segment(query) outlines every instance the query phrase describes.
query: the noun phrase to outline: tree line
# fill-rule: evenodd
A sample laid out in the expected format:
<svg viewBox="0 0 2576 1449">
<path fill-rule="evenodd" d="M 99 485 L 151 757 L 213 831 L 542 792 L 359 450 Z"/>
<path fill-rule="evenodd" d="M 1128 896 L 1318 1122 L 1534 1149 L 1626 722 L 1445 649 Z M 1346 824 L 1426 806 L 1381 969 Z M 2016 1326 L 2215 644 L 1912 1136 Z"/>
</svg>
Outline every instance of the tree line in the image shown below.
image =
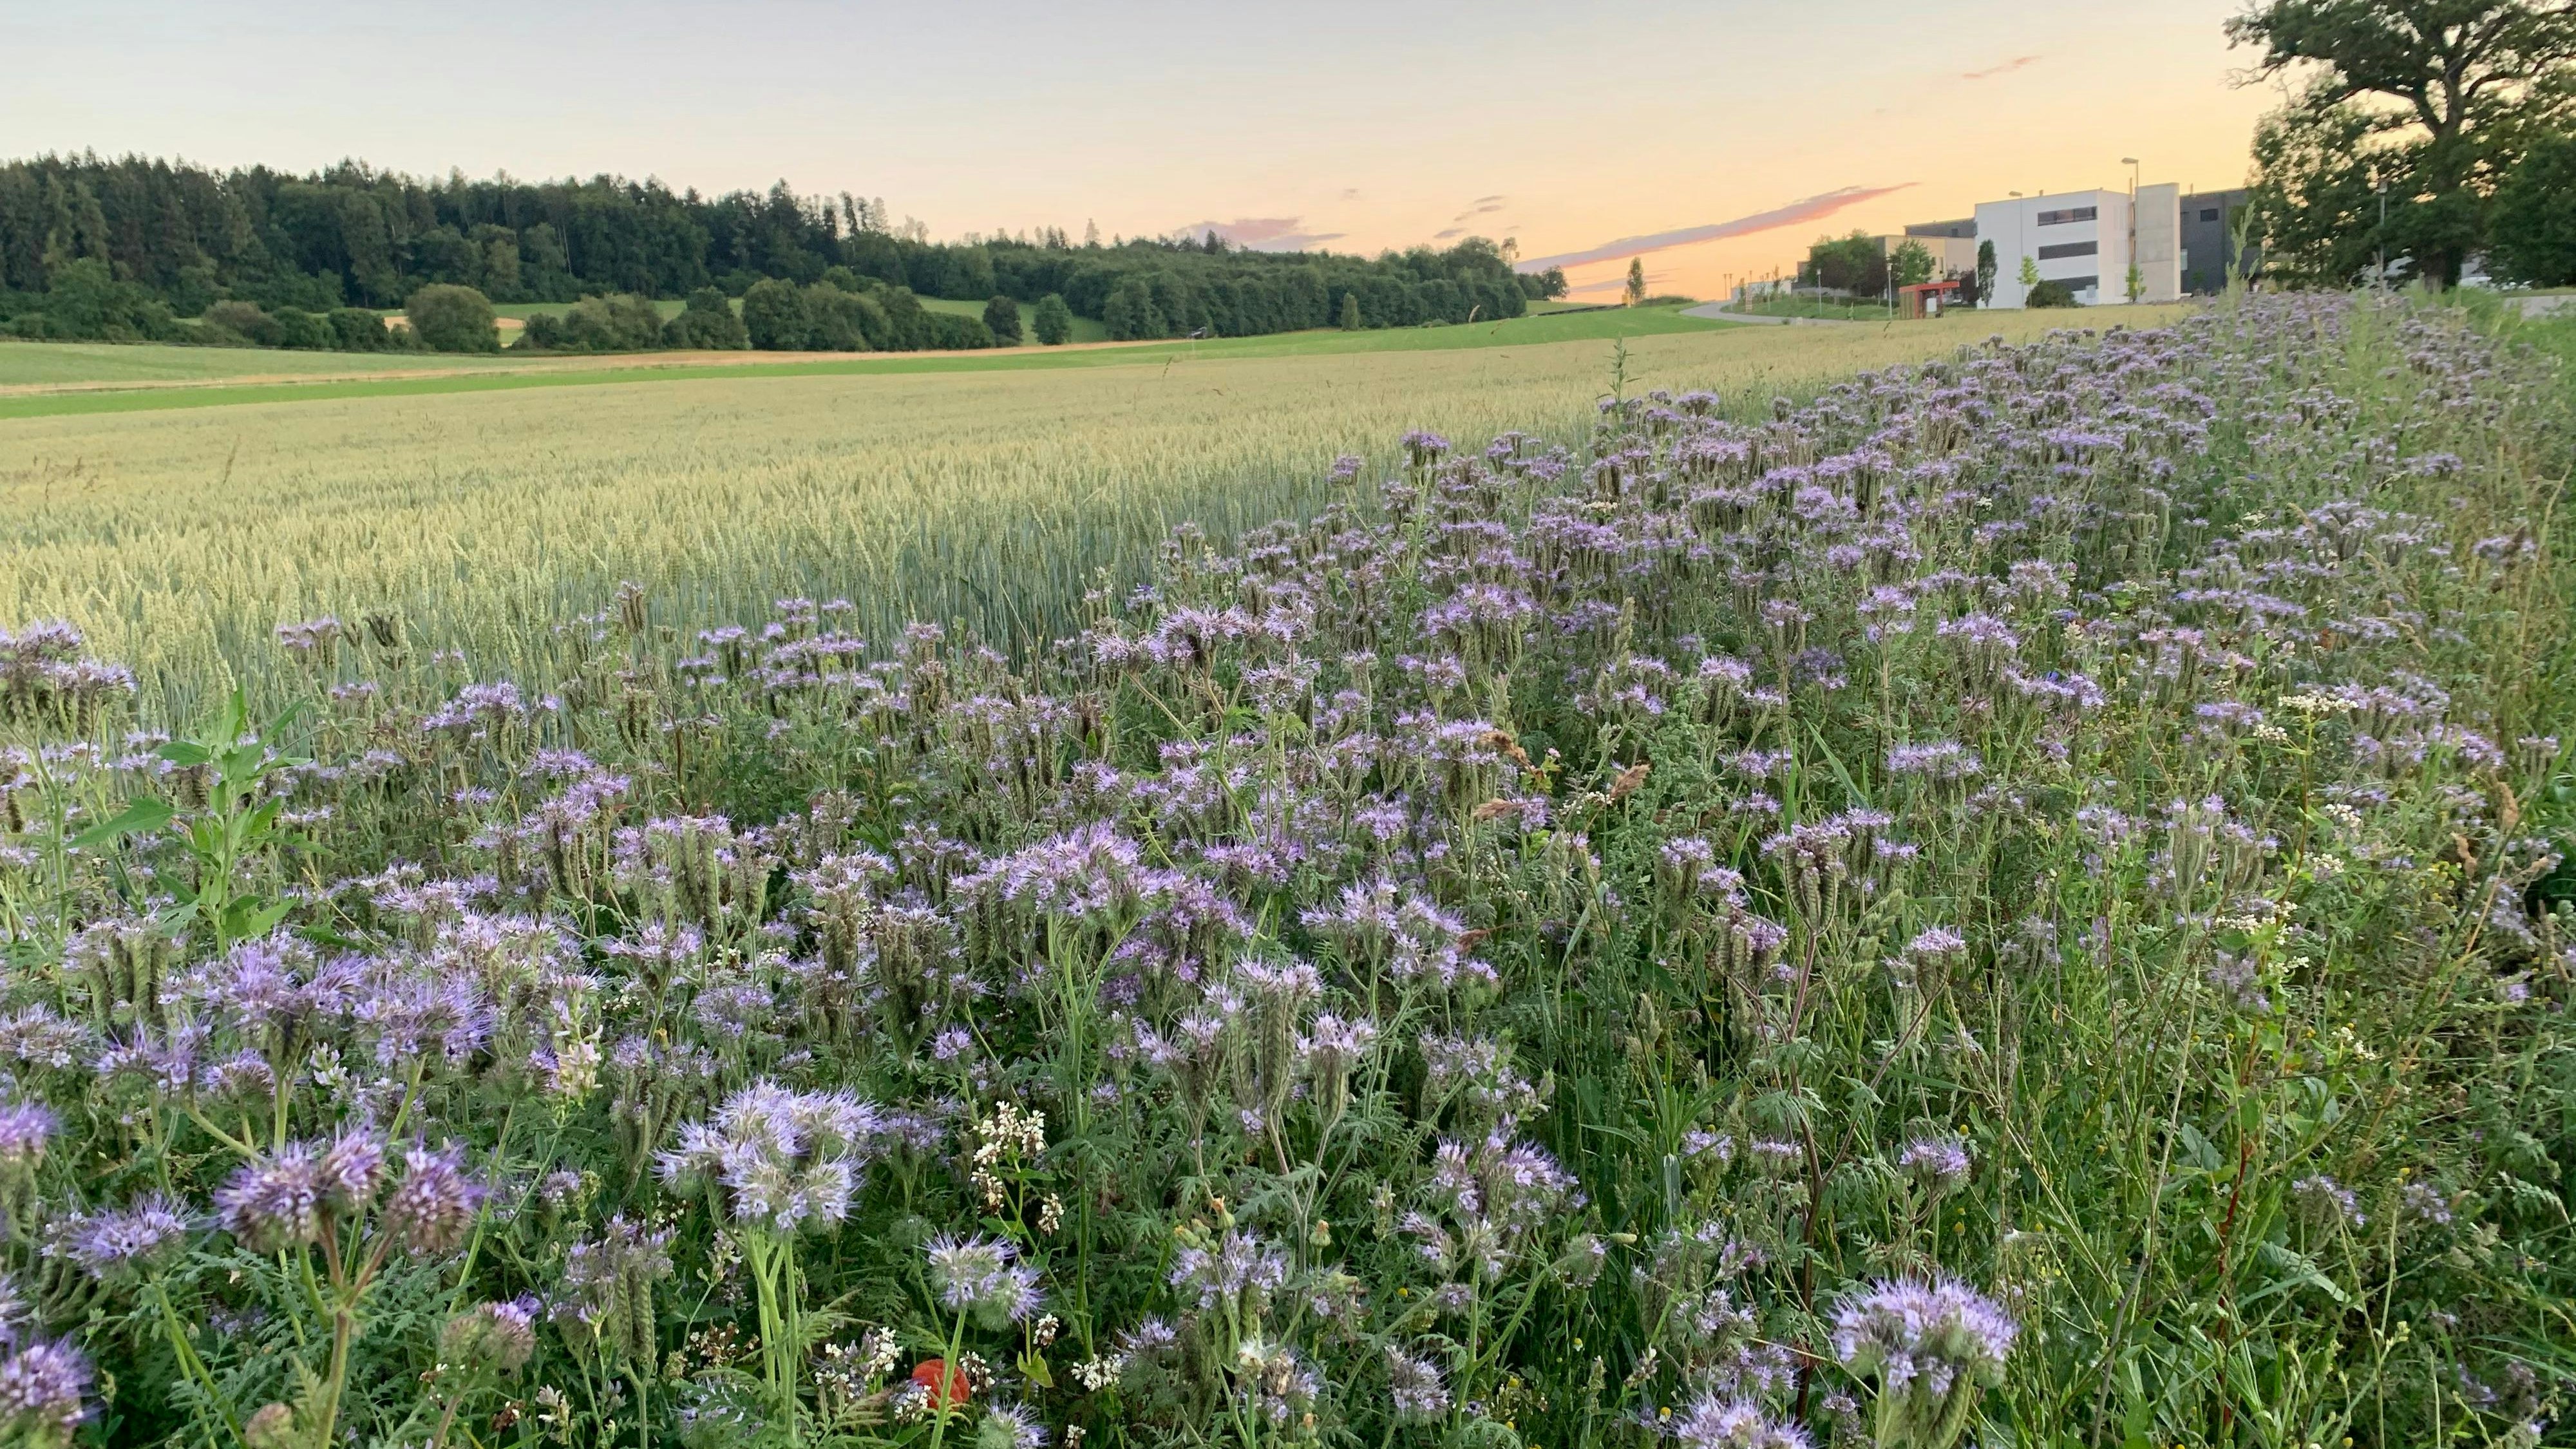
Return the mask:
<svg viewBox="0 0 2576 1449">
<path fill-rule="evenodd" d="M 1241 335 L 1347 323 L 1384 327 L 1521 315 L 1531 299 L 1564 294 L 1562 274 L 1518 275 L 1506 250 L 1482 239 L 1367 258 L 1320 252 L 1275 254 L 1236 249 L 1217 237 L 1072 242 L 1060 229 L 932 242 L 919 222 L 892 223 L 882 200 L 799 195 L 784 184 L 711 196 L 613 176 L 547 181 L 413 177 L 350 162 L 302 176 L 260 166 L 223 172 L 159 158 L 47 155 L 0 165 L 0 322 L 25 335 L 173 339 L 219 303 L 243 303 L 275 321 L 293 312 L 337 336 L 338 313 L 403 306 L 426 286 L 468 288 L 499 304 L 603 300 L 576 329 L 584 335 L 641 335 L 640 313 L 602 333 L 605 298 L 683 299 L 711 289 L 744 303 L 762 282 L 796 288 L 811 332 L 864 339 L 963 336 L 952 322 L 912 322 L 897 296 L 1055 305 L 1106 324 L 1114 337 Z M 286 323 L 302 344 L 316 335 L 309 321 Z M 856 301 L 873 297 L 883 330 Z"/>
</svg>

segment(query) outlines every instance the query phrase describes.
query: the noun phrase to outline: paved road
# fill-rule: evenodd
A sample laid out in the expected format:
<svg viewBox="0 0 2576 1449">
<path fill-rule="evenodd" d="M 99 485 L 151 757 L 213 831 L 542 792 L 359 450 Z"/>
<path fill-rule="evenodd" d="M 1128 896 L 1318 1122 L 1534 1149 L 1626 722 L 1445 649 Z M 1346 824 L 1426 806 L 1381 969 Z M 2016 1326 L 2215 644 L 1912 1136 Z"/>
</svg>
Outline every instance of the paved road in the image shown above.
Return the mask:
<svg viewBox="0 0 2576 1449">
<path fill-rule="evenodd" d="M 1683 316 L 1747 325 L 1790 325 L 1835 327 L 1853 325 L 1844 321 L 1828 319 L 1781 317 L 1744 314 L 1725 310 L 1724 304 L 1708 303 L 1682 310 Z"/>
</svg>

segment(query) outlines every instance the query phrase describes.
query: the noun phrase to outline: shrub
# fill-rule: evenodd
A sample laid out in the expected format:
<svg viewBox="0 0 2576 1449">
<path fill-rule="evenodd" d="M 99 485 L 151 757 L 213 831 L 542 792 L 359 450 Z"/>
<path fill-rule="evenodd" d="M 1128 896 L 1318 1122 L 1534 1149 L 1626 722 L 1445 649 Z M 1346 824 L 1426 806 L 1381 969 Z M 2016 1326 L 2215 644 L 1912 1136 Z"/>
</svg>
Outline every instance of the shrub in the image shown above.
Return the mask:
<svg viewBox="0 0 2576 1449">
<path fill-rule="evenodd" d="M 741 319 L 751 348 L 763 350 L 803 350 L 811 344 L 813 323 L 803 291 L 790 282 L 764 278 L 750 286 L 742 295 Z"/>
<path fill-rule="evenodd" d="M 182 331 L 168 305 L 137 284 L 117 279 L 106 262 L 84 257 L 50 269 L 43 299 L 44 326 L 41 335 L 59 339 L 100 340 L 124 342 L 174 340 Z"/>
<path fill-rule="evenodd" d="M 732 308 L 730 300 L 720 288 L 702 287 L 692 292 L 682 313 L 670 319 L 663 329 L 664 345 L 675 348 L 717 350 L 742 350 L 750 345 L 746 328 Z"/>
<path fill-rule="evenodd" d="M 366 309 L 342 307 L 330 310 L 325 317 L 332 335 L 332 346 L 342 351 L 365 352 L 386 350 L 394 346 L 393 331 L 377 313 Z"/>
<path fill-rule="evenodd" d="M 2075 294 L 2065 283 L 2055 280 L 2043 280 L 2029 288 L 2025 298 L 2025 305 L 2030 308 L 2072 308 L 2079 305 Z"/>
<path fill-rule="evenodd" d="M 868 350 L 872 345 L 871 328 L 883 332 L 882 310 L 872 299 L 819 282 L 805 291 L 805 305 L 810 324 L 807 346 L 816 350 L 837 351 Z"/>
<path fill-rule="evenodd" d="M 924 346 L 930 350 L 973 350 L 993 348 L 996 344 L 995 334 L 978 318 L 945 312 L 925 312 L 929 330 Z"/>
<path fill-rule="evenodd" d="M 880 290 L 867 299 L 880 308 L 885 318 L 882 335 L 871 333 L 872 339 L 884 350 L 918 350 L 930 345 L 933 334 L 932 313 L 922 307 L 916 294 L 909 287 L 895 286 Z"/>
<path fill-rule="evenodd" d="M 209 335 L 207 340 L 223 344 L 274 347 L 282 345 L 283 331 L 276 318 L 255 303 L 236 299 L 225 299 L 207 305 L 199 322 Z"/>
<path fill-rule="evenodd" d="M 1070 340 L 1073 332 L 1072 315 L 1061 294 L 1049 293 L 1036 305 L 1032 319 L 1032 326 L 1037 342 L 1047 346 L 1061 345 Z"/>
<path fill-rule="evenodd" d="M 1358 295 L 1354 292 L 1346 292 L 1342 297 L 1338 314 L 1337 325 L 1341 330 L 1350 331 L 1362 330 L 1363 325 L 1362 316 Z"/>
<path fill-rule="evenodd" d="M 629 294 L 585 297 L 560 316 L 540 313 L 529 316 L 519 345 L 527 348 L 595 353 L 652 350 L 663 346 L 664 325 L 658 309 L 649 299 Z"/>
<path fill-rule="evenodd" d="M 300 350 L 329 350 L 334 344 L 334 331 L 323 315 L 299 309 L 287 308 L 274 313 L 278 336 L 277 346 Z"/>
<path fill-rule="evenodd" d="M 981 315 L 983 323 L 999 345 L 1017 346 L 1022 340 L 1022 323 L 1019 304 L 1010 297 L 997 295 L 988 300 Z"/>
<path fill-rule="evenodd" d="M 416 290 L 407 300 L 404 308 L 409 325 L 420 345 L 432 351 L 462 353 L 499 351 L 497 323 L 491 303 L 479 290 L 461 285 L 433 284 Z"/>
</svg>

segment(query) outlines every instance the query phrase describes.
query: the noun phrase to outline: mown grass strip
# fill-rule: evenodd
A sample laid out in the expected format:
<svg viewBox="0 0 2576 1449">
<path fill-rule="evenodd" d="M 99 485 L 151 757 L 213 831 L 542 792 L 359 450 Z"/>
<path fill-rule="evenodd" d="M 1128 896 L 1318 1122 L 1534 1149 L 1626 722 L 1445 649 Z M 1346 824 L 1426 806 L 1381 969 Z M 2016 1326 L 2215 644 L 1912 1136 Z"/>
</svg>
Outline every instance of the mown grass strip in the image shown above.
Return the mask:
<svg viewBox="0 0 2576 1449">
<path fill-rule="evenodd" d="M 715 379 L 1019 371 L 1173 364 L 1182 361 L 1523 346 L 1707 331 L 1730 324 L 1686 317 L 1674 308 L 1544 315 L 1485 324 L 1358 332 L 1320 332 L 1078 350 L 1014 350 L 975 354 L 865 354 L 844 360 L 706 365 L 654 365 L 644 353 L 634 367 L 519 371 L 412 378 L 381 378 L 32 394 L 0 398 L 0 420 L 286 402 L 504 391 L 533 388 Z"/>
</svg>

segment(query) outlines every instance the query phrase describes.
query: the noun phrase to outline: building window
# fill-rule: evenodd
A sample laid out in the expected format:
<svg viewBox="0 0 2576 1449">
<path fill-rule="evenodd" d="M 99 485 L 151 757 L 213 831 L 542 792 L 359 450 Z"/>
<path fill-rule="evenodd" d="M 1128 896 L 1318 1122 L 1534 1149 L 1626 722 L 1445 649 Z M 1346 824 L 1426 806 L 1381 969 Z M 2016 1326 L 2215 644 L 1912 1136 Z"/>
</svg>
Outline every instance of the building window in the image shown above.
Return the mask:
<svg viewBox="0 0 2576 1449">
<path fill-rule="evenodd" d="M 2080 294 L 2085 292 L 2098 290 L 2099 284 L 2098 275 L 2072 278 L 2054 279 L 2064 286 L 2071 292 Z"/>
<path fill-rule="evenodd" d="M 2083 207 L 2039 212 L 2036 224 L 2043 227 L 2098 220 L 2098 207 Z"/>
<path fill-rule="evenodd" d="M 2038 247 L 2037 258 L 2044 261 L 2061 258 L 2097 255 L 2099 250 L 2097 241 L 2046 245 Z"/>
<path fill-rule="evenodd" d="M 2220 220 L 2220 211 L 2216 208 L 2205 208 L 2200 211 L 2199 220 L 2204 223 L 2213 223 Z"/>
</svg>

